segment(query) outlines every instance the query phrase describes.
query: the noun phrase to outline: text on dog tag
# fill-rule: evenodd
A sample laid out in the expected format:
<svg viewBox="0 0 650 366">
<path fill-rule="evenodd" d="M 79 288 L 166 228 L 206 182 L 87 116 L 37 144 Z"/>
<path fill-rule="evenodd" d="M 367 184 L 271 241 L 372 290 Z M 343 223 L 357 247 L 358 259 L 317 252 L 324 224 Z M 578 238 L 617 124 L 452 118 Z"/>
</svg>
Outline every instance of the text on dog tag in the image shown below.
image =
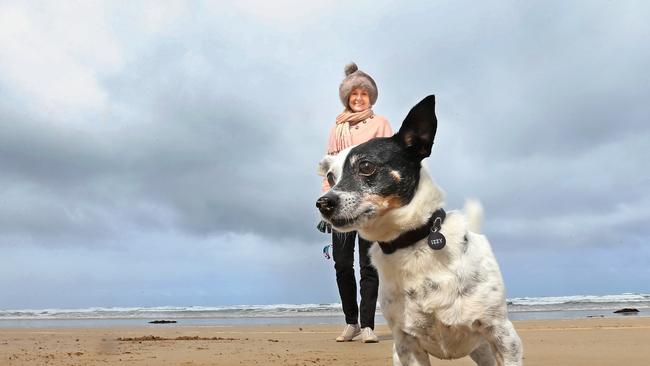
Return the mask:
<svg viewBox="0 0 650 366">
<path fill-rule="evenodd" d="M 439 250 L 443 248 L 446 244 L 446 240 L 444 236 L 444 235 L 437 231 L 436 231 L 431 230 L 429 234 L 427 244 L 428 242 L 429 247 L 434 250 Z"/>
</svg>

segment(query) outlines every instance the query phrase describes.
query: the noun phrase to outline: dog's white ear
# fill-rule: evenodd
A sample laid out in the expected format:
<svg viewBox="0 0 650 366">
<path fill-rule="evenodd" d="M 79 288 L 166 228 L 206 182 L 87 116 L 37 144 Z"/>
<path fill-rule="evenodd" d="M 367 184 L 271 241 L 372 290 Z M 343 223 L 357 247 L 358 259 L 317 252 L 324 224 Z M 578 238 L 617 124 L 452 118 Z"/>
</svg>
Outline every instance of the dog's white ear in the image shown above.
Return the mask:
<svg viewBox="0 0 650 366">
<path fill-rule="evenodd" d="M 420 160 L 430 156 L 433 143 L 437 128 L 437 119 L 435 113 L 435 95 L 429 95 L 412 108 L 405 119 L 399 131 L 395 136 L 400 143 L 417 158 Z"/>
<path fill-rule="evenodd" d="M 334 161 L 334 156 L 332 155 L 327 155 L 319 162 L 317 170 L 317 174 L 321 176 L 326 176 L 331 166 L 333 159 Z"/>
</svg>

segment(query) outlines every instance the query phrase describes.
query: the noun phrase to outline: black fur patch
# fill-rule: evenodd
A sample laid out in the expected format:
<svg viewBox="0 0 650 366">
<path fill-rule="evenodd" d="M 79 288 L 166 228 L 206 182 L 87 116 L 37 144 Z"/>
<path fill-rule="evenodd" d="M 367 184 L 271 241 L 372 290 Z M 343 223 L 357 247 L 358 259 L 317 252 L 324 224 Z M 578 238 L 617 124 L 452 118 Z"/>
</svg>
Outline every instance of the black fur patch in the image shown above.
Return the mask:
<svg viewBox="0 0 650 366">
<path fill-rule="evenodd" d="M 352 149 L 344 163 L 341 178 L 336 186 L 336 190 L 351 192 L 363 192 L 364 196 L 375 195 L 382 197 L 399 197 L 401 205 L 408 204 L 414 195 L 420 176 L 420 162 L 414 160 L 410 154 L 397 142 L 395 137 L 389 138 L 378 138 L 371 140 Z M 366 161 L 376 165 L 376 171 L 371 176 L 365 176 L 359 173 L 359 165 Z M 397 171 L 401 177 L 400 181 L 395 180 L 390 171 Z"/>
<path fill-rule="evenodd" d="M 473 272 L 471 276 L 472 280 L 476 281 L 478 283 L 485 282 L 487 279 L 485 275 L 479 270 L 477 270 Z"/>
<path fill-rule="evenodd" d="M 459 295 L 462 296 L 469 296 L 474 293 L 476 289 L 478 284 L 474 281 L 470 281 L 463 284 L 461 288 L 459 290 Z"/>
<path fill-rule="evenodd" d="M 409 299 L 414 300 L 417 298 L 417 291 L 415 290 L 416 289 L 410 288 L 406 290 L 406 294 Z"/>
<path fill-rule="evenodd" d="M 439 284 L 431 279 L 429 278 L 428 278 L 424 280 L 423 287 L 423 291 L 426 295 L 427 296 L 431 293 L 433 293 L 439 290 Z"/>
</svg>

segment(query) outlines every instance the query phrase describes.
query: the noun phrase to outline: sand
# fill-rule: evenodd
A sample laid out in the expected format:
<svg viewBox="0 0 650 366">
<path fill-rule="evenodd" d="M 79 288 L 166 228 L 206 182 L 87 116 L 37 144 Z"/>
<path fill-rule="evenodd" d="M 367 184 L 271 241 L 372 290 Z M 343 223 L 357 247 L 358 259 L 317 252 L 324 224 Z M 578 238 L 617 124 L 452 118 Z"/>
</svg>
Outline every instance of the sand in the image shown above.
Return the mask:
<svg viewBox="0 0 650 366">
<path fill-rule="evenodd" d="M 376 330 L 381 342 L 375 344 L 365 344 L 359 341 L 338 343 L 333 340 L 342 328 L 330 325 L 296 326 L 246 326 L 224 327 L 220 326 L 188 327 L 172 325 L 122 328 L 111 327 L 78 329 L 60 328 L 33 329 L 17 328 L 0 328 L 0 365 L 170 365 L 391 365 L 392 338 L 386 326 L 378 326 Z M 515 326 L 523 340 L 526 365 L 587 365 L 650 366 L 650 318 L 631 316 L 616 318 L 595 318 L 578 320 L 528 321 L 515 322 Z M 443 361 L 432 358 L 432 365 L 474 365 L 469 358 L 452 361 Z"/>
</svg>

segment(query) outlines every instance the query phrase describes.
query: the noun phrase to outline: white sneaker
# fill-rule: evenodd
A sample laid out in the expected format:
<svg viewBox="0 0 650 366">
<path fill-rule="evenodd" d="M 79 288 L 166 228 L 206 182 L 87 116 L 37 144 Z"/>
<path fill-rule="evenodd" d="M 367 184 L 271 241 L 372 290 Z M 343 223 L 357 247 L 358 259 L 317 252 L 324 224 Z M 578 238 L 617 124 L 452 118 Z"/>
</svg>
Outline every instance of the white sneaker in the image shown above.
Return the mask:
<svg viewBox="0 0 650 366">
<path fill-rule="evenodd" d="M 340 336 L 336 337 L 336 341 L 339 342 L 351 341 L 354 337 L 358 336 L 361 332 L 360 328 L 358 324 L 347 324 Z"/>
<path fill-rule="evenodd" d="M 366 343 L 376 343 L 379 341 L 378 338 L 370 327 L 364 327 L 361 331 L 361 337 L 363 342 Z"/>
</svg>

